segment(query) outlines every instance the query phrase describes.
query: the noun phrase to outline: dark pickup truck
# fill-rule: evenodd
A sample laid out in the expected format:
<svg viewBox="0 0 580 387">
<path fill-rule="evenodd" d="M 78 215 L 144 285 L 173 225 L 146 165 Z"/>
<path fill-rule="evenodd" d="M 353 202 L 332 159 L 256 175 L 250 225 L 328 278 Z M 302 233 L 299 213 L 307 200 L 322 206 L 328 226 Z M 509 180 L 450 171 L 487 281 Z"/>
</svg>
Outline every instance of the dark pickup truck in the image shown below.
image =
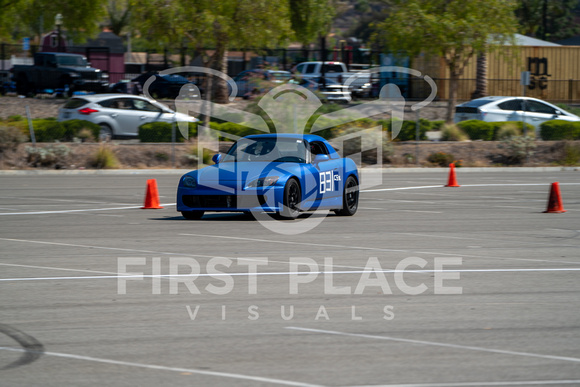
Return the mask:
<svg viewBox="0 0 580 387">
<path fill-rule="evenodd" d="M 108 90 L 109 82 L 109 75 L 98 69 L 90 67 L 85 57 L 78 54 L 41 52 L 34 55 L 34 65 L 16 65 L 12 68 L 13 78 L 16 84 L 16 90 L 19 95 L 33 95 L 39 92 L 45 92 L 49 90 L 66 94 L 67 96 L 71 96 L 73 92 L 79 90 L 99 92 L 104 92 Z"/>
</svg>

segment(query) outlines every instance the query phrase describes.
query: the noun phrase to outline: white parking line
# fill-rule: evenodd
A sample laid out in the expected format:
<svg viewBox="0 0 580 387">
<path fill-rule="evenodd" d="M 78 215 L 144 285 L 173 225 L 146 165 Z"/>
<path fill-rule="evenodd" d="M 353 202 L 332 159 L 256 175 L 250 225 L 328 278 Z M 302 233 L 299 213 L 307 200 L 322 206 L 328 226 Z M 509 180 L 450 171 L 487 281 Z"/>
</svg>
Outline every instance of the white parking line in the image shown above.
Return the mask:
<svg viewBox="0 0 580 387">
<path fill-rule="evenodd" d="M 313 333 L 317 333 L 342 336 L 362 338 L 366 339 L 381 340 L 431 346 L 443 347 L 456 349 L 492 353 L 519 356 L 530 357 L 569 362 L 580 363 L 580 358 L 560 356 L 539 354 L 534 353 L 485 348 L 481 347 L 435 342 L 419 340 L 399 338 L 386 336 L 373 335 L 324 330 L 296 327 L 286 327 L 286 329 Z"/>
<path fill-rule="evenodd" d="M 570 384 L 576 385 L 580 385 L 580 380 L 537 380 L 533 381 L 514 381 L 492 382 L 469 382 L 447 383 L 438 383 L 416 384 L 400 384 L 378 385 L 352 386 L 350 387 L 475 387 L 514 386 L 538 386 Z"/>
<path fill-rule="evenodd" d="M 18 264 L 0 263 L 1 266 L 17 267 L 37 269 L 48 270 L 66 271 L 79 272 L 91 273 L 106 274 L 111 274 L 116 275 L 119 273 L 114 272 L 100 271 L 81 269 L 74 269 L 54 267 L 41 266 L 31 265 Z"/>
<path fill-rule="evenodd" d="M 61 214 L 81 212 L 105 211 L 135 209 L 138 209 L 142 207 L 142 205 L 139 206 L 135 206 L 119 207 L 109 208 L 87 209 L 65 210 L 46 211 L 26 212 L 4 213 L 0 213 L 0 215 L 33 215 L 56 214 Z M 161 204 L 162 207 L 176 206 L 176 203 L 169 203 L 167 204 Z"/>
<path fill-rule="evenodd" d="M 435 252 L 392 249 L 368 247 L 364 246 L 356 246 L 333 244 L 322 244 L 306 242 L 272 240 L 252 238 L 238 237 L 202 234 L 184 233 L 180 233 L 181 236 L 191 236 L 205 238 L 216 238 L 236 240 L 251 242 L 271 243 L 318 247 L 331 247 L 335 249 L 344 250 L 379 251 L 380 252 L 398 252 L 410 254 L 424 254 L 436 256 L 443 256 L 462 257 L 487 259 L 520 261 L 533 262 L 560 263 L 565 264 L 580 264 L 580 262 L 549 260 L 531 259 L 527 258 L 495 257 L 484 255 L 473 255 L 454 253 L 448 253 L 440 251 Z"/>
<path fill-rule="evenodd" d="M 122 361 L 63 353 L 51 352 L 41 352 L 42 355 L 85 361 L 122 366 L 135 367 L 153 370 L 168 371 L 201 375 L 228 378 L 246 380 L 254 382 L 259 382 L 276 384 L 289 386 L 310 387 L 321 387 L 321 386 L 308 383 L 295 382 L 287 380 L 263 377 L 224 372 L 202 370 L 196 369 L 172 367 L 157 365 Z M 0 350 L 19 352 L 28 352 L 24 349 L 5 347 L 0 347 Z"/>
<path fill-rule="evenodd" d="M 328 275 L 326 274 L 339 275 L 364 274 L 370 272 L 366 268 L 359 270 L 314 271 L 284 272 L 258 272 L 254 273 L 242 272 L 218 272 L 210 274 L 203 273 L 197 274 L 142 274 L 120 275 L 117 273 L 110 273 L 114 275 L 88 276 L 62 277 L 31 277 L 9 278 L 0 278 L 0 282 L 42 281 L 45 280 L 71 280 L 136 278 L 158 278 L 205 277 L 252 276 L 292 276 L 308 274 L 317 274 Z M 528 268 L 516 268 L 512 269 L 457 269 L 435 270 L 428 269 L 408 270 L 395 270 L 391 269 L 379 270 L 373 270 L 372 273 L 382 273 L 391 274 L 395 273 L 416 274 L 451 273 L 509 273 L 554 272 L 579 272 L 580 268 L 540 268 L 536 269 Z"/>
<path fill-rule="evenodd" d="M 548 187 L 551 185 L 548 183 L 511 183 L 509 184 L 462 184 L 461 187 L 499 187 L 522 186 L 544 186 Z M 404 187 L 376 189 L 361 190 L 360 193 L 383 192 L 388 191 L 411 190 L 419 189 L 440 188 L 444 188 L 444 185 L 433 185 L 431 186 L 426 186 Z M 580 183 L 560 183 L 559 186 L 570 185 L 580 185 Z"/>
</svg>

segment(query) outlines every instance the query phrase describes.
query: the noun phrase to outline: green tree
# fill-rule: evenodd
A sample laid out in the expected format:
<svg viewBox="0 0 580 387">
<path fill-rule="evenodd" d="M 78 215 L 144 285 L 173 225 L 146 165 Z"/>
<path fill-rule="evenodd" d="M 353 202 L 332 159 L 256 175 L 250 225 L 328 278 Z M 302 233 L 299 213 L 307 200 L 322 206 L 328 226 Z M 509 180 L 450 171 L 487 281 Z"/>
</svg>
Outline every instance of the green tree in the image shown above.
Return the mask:
<svg viewBox="0 0 580 387">
<path fill-rule="evenodd" d="M 104 4 L 105 0 L 93 0 L 89 1 L 81 0 L 21 0 L 16 15 L 19 23 L 24 27 L 22 33 L 28 35 L 35 36 L 38 41 L 41 36 L 47 32 L 54 29 L 55 16 L 60 13 L 63 17 L 63 23 L 62 28 L 66 37 L 76 42 L 81 42 L 87 38 L 95 35 L 99 30 L 99 22 L 103 20 L 104 12 Z"/>
<path fill-rule="evenodd" d="M 109 0 L 106 6 L 107 22 L 108 26 L 115 35 L 120 36 L 123 32 L 129 25 L 129 18 L 131 9 L 130 5 L 129 0 Z"/>
<path fill-rule="evenodd" d="M 576 35 L 580 33 L 580 29 L 577 24 L 576 18 L 578 15 L 579 0 L 518 0 L 518 5 L 515 11 L 518 21 L 522 28 L 522 33 L 529 36 L 551 41 L 555 41 L 567 38 Z"/>
<path fill-rule="evenodd" d="M 413 58 L 422 53 L 443 58 L 450 74 L 449 99 L 447 110 L 447 120 L 451 121 L 453 117 L 453 109 L 456 103 L 458 79 L 462 75 L 467 64 L 477 53 L 484 52 L 510 39 L 515 31 L 516 23 L 514 14 L 515 2 L 502 0 L 392 0 L 388 19 L 374 25 L 377 31 L 373 36 L 374 41 L 378 43 L 384 51 L 403 54 Z"/>
<path fill-rule="evenodd" d="M 332 21 L 336 13 L 336 9 L 335 0 L 289 0 L 289 6 L 291 27 L 294 32 L 295 39 L 304 46 L 310 43 L 322 35 L 326 35 L 330 30 Z"/>
<path fill-rule="evenodd" d="M 10 40 L 12 39 L 15 14 L 17 7 L 22 0 L 0 0 L 0 40 Z"/>
<path fill-rule="evenodd" d="M 259 51 L 265 48 L 279 47 L 294 39 L 306 44 L 329 31 L 335 12 L 335 0 L 284 0 L 279 2 L 268 0 L 171 0 L 131 0 L 131 17 L 134 23 L 134 29 L 143 37 L 148 38 L 150 44 L 159 47 L 193 46 L 196 52 L 201 55 L 204 66 L 227 72 L 227 52 L 233 48 Z M 216 78 L 217 86 L 214 101 L 227 103 L 227 89 L 224 79 Z M 211 92 L 213 85 L 205 85 L 205 90 Z"/>
</svg>

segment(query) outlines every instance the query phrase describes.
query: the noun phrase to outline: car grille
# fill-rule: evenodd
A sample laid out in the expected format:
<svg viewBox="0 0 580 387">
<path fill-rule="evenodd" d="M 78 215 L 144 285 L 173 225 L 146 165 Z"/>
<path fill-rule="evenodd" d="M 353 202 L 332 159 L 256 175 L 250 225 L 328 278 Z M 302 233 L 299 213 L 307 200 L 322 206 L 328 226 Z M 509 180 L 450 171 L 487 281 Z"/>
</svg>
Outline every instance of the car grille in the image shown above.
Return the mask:
<svg viewBox="0 0 580 387">
<path fill-rule="evenodd" d="M 237 208 L 237 195 L 183 195 L 182 200 L 185 205 L 189 207 L 196 208 Z"/>
<path fill-rule="evenodd" d="M 261 206 L 262 207 L 267 207 L 267 200 L 266 196 L 262 194 L 256 195 L 244 195 L 240 196 L 234 195 L 182 195 L 182 201 L 185 206 L 192 208 L 201 208 L 212 209 L 210 208 L 223 209 L 227 208 L 236 209 L 240 208 L 245 209 Z"/>
<path fill-rule="evenodd" d="M 478 108 L 476 107 L 465 107 L 459 106 L 457 107 L 456 108 L 456 113 L 465 113 L 478 114 L 479 112 Z"/>
</svg>

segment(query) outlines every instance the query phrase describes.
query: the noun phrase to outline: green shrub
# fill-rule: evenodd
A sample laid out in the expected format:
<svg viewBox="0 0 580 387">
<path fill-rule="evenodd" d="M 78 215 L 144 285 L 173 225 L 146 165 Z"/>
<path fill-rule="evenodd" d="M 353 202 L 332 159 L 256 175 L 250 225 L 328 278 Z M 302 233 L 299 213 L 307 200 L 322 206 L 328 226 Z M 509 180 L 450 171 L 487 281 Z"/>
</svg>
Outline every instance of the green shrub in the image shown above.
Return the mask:
<svg viewBox="0 0 580 387">
<path fill-rule="evenodd" d="M 465 141 L 470 140 L 466 133 L 455 124 L 444 124 L 441 130 L 441 141 Z"/>
<path fill-rule="evenodd" d="M 26 141 L 27 139 L 26 135 L 23 134 L 21 130 L 15 127 L 11 126 L 0 126 L 0 153 L 6 150 L 11 149 L 15 149 L 17 145 Z"/>
<path fill-rule="evenodd" d="M 151 123 L 147 123 L 140 126 L 138 132 L 138 137 L 141 142 L 172 142 L 172 123 L 164 122 L 153 122 Z M 189 138 L 195 137 L 197 133 L 197 123 L 189 123 L 188 126 L 189 133 L 188 134 Z M 181 135 L 180 127 L 176 125 L 175 132 L 176 142 L 184 142 L 185 138 Z"/>
<path fill-rule="evenodd" d="M 469 137 L 472 140 L 480 140 L 489 141 L 493 140 L 494 132 L 494 125 L 488 122 L 477 120 L 468 120 L 457 123 L 458 127 L 462 129 Z"/>
<path fill-rule="evenodd" d="M 506 122 L 505 124 L 497 126 L 497 130 L 495 132 L 495 139 L 500 141 L 510 137 L 517 136 L 521 135 L 521 131 L 518 127 L 516 122 Z"/>
<path fill-rule="evenodd" d="M 57 144 L 53 145 L 49 145 L 45 147 L 26 147 L 27 159 L 28 163 L 34 167 L 42 166 L 44 167 L 53 166 L 57 169 L 65 167 L 68 157 L 71 153 L 70 148 L 63 144 Z"/>
<path fill-rule="evenodd" d="M 443 152 L 436 152 L 431 154 L 427 157 L 427 161 L 434 164 L 438 165 L 442 167 L 447 167 L 452 163 L 454 162 L 454 156 L 451 154 Z"/>
<path fill-rule="evenodd" d="M 53 118 L 48 118 L 44 119 L 33 119 L 32 124 L 36 142 L 70 142 L 74 140 L 83 129 L 87 129 L 91 131 L 93 137 L 98 138 L 100 129 L 99 126 L 88 121 L 82 120 L 71 120 L 62 122 L 58 122 Z M 27 120 L 21 120 L 17 121 L 13 121 L 10 125 L 20 129 L 24 133 L 29 133 L 29 125 Z"/>
<path fill-rule="evenodd" d="M 6 122 L 13 122 L 22 121 L 24 118 L 22 116 L 18 115 L 11 115 L 7 117 Z"/>
<path fill-rule="evenodd" d="M 540 134 L 542 139 L 547 141 L 568 140 L 576 140 L 580 139 L 580 122 L 576 122 L 561 120 L 551 120 L 545 122 L 540 125 Z"/>
<path fill-rule="evenodd" d="M 402 124 L 401 129 L 397 136 L 391 140 L 393 141 L 412 141 L 416 140 L 416 121 L 411 121 L 405 120 Z M 420 119 L 419 132 L 419 140 L 423 141 L 427 139 L 426 133 L 431 126 L 431 122 L 424 119 Z M 392 132 L 392 120 L 389 124 L 389 132 L 393 133 Z"/>
<path fill-rule="evenodd" d="M 499 137 L 499 133 L 501 129 L 507 126 L 511 128 L 516 128 L 514 129 L 506 129 L 514 134 L 512 135 L 522 135 L 523 133 L 524 123 L 521 121 L 504 121 L 500 122 L 489 122 L 493 127 L 494 131 L 493 140 L 495 141 L 503 139 Z M 525 124 L 526 130 L 526 135 L 531 136 L 535 136 L 535 130 L 533 126 L 527 123 Z M 506 139 L 506 136 L 502 137 Z"/>
<path fill-rule="evenodd" d="M 105 145 L 101 145 L 97 151 L 89 161 L 89 166 L 99 169 L 115 169 L 119 167 L 119 162 L 113 150 Z"/>
<path fill-rule="evenodd" d="M 64 126 L 60 123 L 54 120 L 44 119 L 33 119 L 32 121 L 36 142 L 51 142 L 64 140 L 66 136 L 66 130 Z"/>
<path fill-rule="evenodd" d="M 430 130 L 433 131 L 439 131 L 443 129 L 446 123 L 444 120 L 439 120 L 437 121 L 431 121 L 431 126 Z"/>
<path fill-rule="evenodd" d="M 218 122 L 210 122 L 210 128 L 219 131 L 235 135 L 241 137 L 254 134 L 260 134 L 264 132 L 242 125 L 230 122 L 216 123 Z"/>
<path fill-rule="evenodd" d="M 536 148 L 535 139 L 530 136 L 513 136 L 503 140 L 499 145 L 499 149 L 506 149 L 508 152 L 508 162 L 515 164 L 523 164 L 528 158 L 534 154 L 533 148 L 534 150 Z"/>
<path fill-rule="evenodd" d="M 572 166 L 580 164 L 580 145 L 577 145 L 566 142 L 564 145 L 562 152 L 562 157 L 557 163 L 561 165 L 565 165 Z"/>
<path fill-rule="evenodd" d="M 61 122 L 61 123 L 64 128 L 64 136 L 58 141 L 72 141 L 76 138 L 89 138 L 86 133 L 87 129 L 94 139 L 98 139 L 100 134 L 100 126 L 91 122 L 84 120 L 75 119 Z M 80 132 L 84 132 L 82 136 Z"/>
</svg>

